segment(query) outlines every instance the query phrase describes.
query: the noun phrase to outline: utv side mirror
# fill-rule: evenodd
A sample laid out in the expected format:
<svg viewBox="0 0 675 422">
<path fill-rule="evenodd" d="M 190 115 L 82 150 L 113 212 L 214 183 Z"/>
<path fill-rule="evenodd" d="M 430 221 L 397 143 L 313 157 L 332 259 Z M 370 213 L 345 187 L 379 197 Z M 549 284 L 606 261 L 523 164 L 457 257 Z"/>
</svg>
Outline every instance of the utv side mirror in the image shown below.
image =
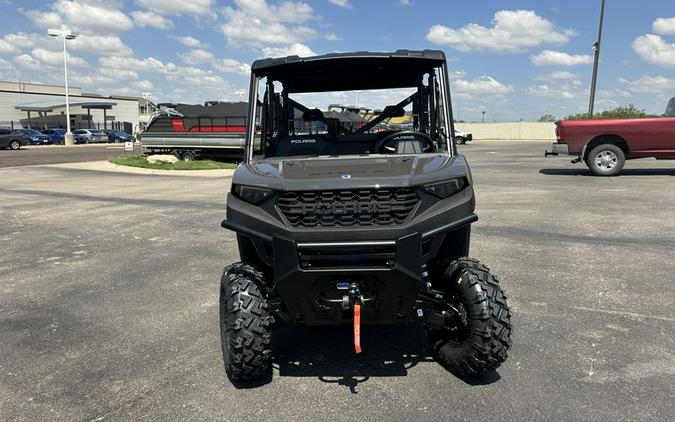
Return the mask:
<svg viewBox="0 0 675 422">
<path fill-rule="evenodd" d="M 382 115 L 383 114 L 390 117 L 402 117 L 405 115 L 405 111 L 403 107 L 402 106 L 394 105 L 389 105 L 384 108 Z"/>
</svg>

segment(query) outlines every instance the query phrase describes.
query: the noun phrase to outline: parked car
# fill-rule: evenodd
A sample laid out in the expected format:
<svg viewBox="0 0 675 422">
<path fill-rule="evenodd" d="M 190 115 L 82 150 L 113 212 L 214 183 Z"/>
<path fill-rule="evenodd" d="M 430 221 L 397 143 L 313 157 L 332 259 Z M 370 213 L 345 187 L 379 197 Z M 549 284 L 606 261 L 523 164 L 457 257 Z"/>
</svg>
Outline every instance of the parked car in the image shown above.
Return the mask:
<svg viewBox="0 0 675 422">
<path fill-rule="evenodd" d="M 108 135 L 108 141 L 110 142 L 119 143 L 124 142 L 128 142 L 132 141 L 132 137 L 126 132 L 121 130 L 111 129 L 101 131 Z"/>
<path fill-rule="evenodd" d="M 0 148 L 7 149 L 17 150 L 24 146 L 29 144 L 28 137 L 24 133 L 4 128 L 0 128 Z"/>
<path fill-rule="evenodd" d="M 594 175 L 603 176 L 614 176 L 620 173 L 627 159 L 647 158 L 652 157 L 658 159 L 675 159 L 675 97 L 668 104 L 664 117 L 635 119 L 579 120 L 569 120 L 556 122 L 556 134 L 557 142 L 551 145 L 551 150 L 545 152 L 545 156 L 552 155 L 572 155 L 577 157 L 572 160 L 573 164 L 584 161 Z"/>
<path fill-rule="evenodd" d="M 73 132 L 74 135 L 80 136 L 85 139 L 85 143 L 108 143 L 108 135 L 102 131 L 95 129 L 78 129 Z"/>
<path fill-rule="evenodd" d="M 464 144 L 469 142 L 472 141 L 472 133 L 455 130 L 455 140 L 456 144 Z"/>
<path fill-rule="evenodd" d="M 47 145 L 51 144 L 51 140 L 49 137 L 34 129 L 27 129 L 17 129 L 14 131 L 18 132 L 23 133 L 26 137 L 28 141 L 31 145 Z"/>
<path fill-rule="evenodd" d="M 65 144 L 65 137 L 66 129 L 60 128 L 53 128 L 47 129 L 42 131 L 42 133 L 50 137 L 52 144 Z M 86 143 L 87 138 L 82 135 L 73 134 L 73 139 L 75 144 L 81 144 Z"/>
</svg>

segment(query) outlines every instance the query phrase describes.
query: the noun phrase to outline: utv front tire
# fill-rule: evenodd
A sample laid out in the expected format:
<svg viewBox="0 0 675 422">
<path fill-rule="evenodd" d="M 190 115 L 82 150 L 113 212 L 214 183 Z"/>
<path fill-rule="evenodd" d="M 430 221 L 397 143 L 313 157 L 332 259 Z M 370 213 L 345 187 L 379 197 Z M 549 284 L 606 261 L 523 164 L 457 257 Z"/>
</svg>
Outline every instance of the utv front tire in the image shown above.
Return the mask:
<svg viewBox="0 0 675 422">
<path fill-rule="evenodd" d="M 258 380 L 271 376 L 271 329 L 273 318 L 270 313 L 269 305 L 261 290 L 263 283 L 263 275 L 253 267 L 242 263 L 237 263 L 226 267 L 222 277 L 220 291 L 220 318 L 222 353 L 226 372 L 232 382 Z"/>
<path fill-rule="evenodd" d="M 463 378 L 478 377 L 496 369 L 506 360 L 511 343 L 511 330 L 510 313 L 505 296 L 494 276 L 490 274 L 489 269 L 475 260 L 467 258 L 461 258 L 449 264 L 444 276 L 443 287 L 455 300 L 455 307 L 462 311 L 466 324 L 453 331 L 430 331 L 430 339 L 441 363 L 454 374 Z"/>
</svg>

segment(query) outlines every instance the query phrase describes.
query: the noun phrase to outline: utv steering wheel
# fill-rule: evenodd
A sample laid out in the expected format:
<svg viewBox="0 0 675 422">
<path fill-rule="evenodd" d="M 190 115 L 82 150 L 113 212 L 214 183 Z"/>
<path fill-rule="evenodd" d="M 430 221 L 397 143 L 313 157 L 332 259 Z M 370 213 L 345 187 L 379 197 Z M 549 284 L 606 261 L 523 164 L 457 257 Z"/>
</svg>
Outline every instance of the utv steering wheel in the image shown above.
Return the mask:
<svg viewBox="0 0 675 422">
<path fill-rule="evenodd" d="M 386 136 L 377 142 L 375 146 L 374 151 L 381 154 L 391 152 L 396 150 L 396 145 L 388 145 L 401 141 L 417 140 L 422 142 L 423 146 L 422 150 L 425 152 L 434 148 L 434 142 L 428 134 L 421 132 L 410 130 L 406 131 L 401 131 L 392 133 Z"/>
</svg>

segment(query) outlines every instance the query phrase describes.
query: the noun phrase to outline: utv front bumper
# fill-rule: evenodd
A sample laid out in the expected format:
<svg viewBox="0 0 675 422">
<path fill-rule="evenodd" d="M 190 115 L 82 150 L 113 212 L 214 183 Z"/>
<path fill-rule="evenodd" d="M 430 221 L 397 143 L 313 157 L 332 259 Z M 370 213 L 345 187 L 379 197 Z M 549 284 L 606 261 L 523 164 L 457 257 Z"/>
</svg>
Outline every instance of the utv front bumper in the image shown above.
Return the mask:
<svg viewBox="0 0 675 422">
<path fill-rule="evenodd" d="M 469 226 L 478 219 L 473 212 L 473 193 L 470 188 L 445 201 L 442 207 L 432 207 L 404 224 L 388 226 L 313 228 L 290 227 L 273 215 L 232 195 L 228 196 L 228 219 L 222 222 L 222 226 L 250 239 L 262 263 L 270 270 L 273 280 L 267 280 L 272 291 L 278 295 L 278 303 L 271 301 L 284 318 L 306 325 L 322 325 L 346 323 L 352 321 L 352 315 L 343 303 L 344 295 L 338 286 L 353 283 L 359 284 L 363 299 L 363 324 L 388 324 L 415 318 L 417 294 L 426 288 L 426 264 L 443 253 L 442 248 L 457 247 L 457 256 L 468 254 Z M 457 245 L 450 245 L 446 239 L 456 241 Z M 452 234 L 462 233 L 459 238 Z"/>
</svg>

